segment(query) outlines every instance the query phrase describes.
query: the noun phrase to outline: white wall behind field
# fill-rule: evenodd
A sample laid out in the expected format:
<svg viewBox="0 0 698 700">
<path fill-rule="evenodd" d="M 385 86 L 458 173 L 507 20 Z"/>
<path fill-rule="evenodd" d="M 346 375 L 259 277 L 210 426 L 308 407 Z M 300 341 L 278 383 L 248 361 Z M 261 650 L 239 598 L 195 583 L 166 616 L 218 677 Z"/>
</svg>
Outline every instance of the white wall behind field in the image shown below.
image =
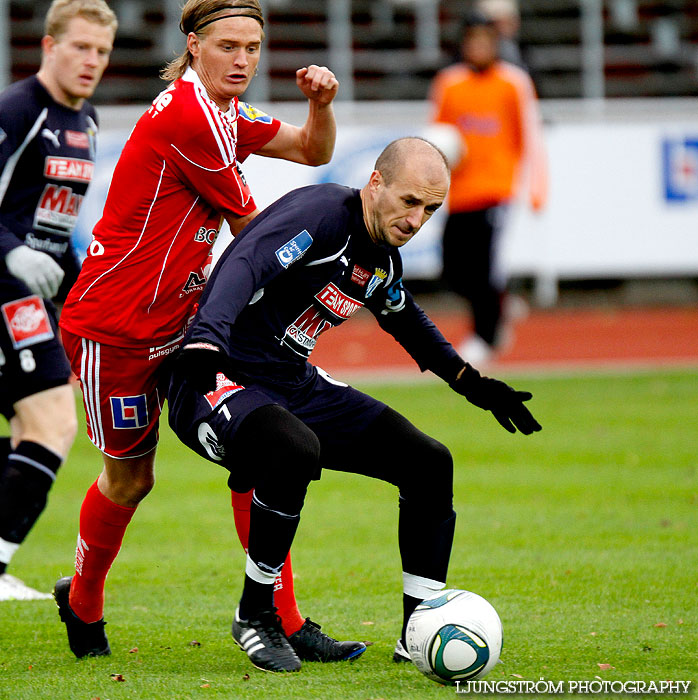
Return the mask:
<svg viewBox="0 0 698 700">
<path fill-rule="evenodd" d="M 698 100 L 618 100 L 595 103 L 576 101 L 549 101 L 542 104 L 551 175 L 549 204 L 544 213 L 536 216 L 520 205 L 515 206 L 504 241 L 504 264 L 511 275 L 536 277 L 541 302 L 553 303 L 558 279 L 698 275 Z M 423 134 L 428 120 L 428 104 L 421 102 L 383 103 L 374 102 L 337 104 L 338 140 L 332 163 L 315 168 L 252 156 L 242 166 L 260 208 L 266 206 L 293 187 L 329 181 L 362 187 L 380 150 L 392 139 L 405 135 Z M 145 108 L 100 108 L 101 128 L 96 176 L 81 210 L 78 238 L 83 248 L 89 240 L 91 228 L 99 217 L 116 159 L 135 121 Z M 403 250 L 407 278 L 435 278 L 440 272 L 440 235 L 446 212 L 439 212 Z M 307 110 L 303 104 L 257 105 L 288 122 L 302 124 Z"/>
</svg>

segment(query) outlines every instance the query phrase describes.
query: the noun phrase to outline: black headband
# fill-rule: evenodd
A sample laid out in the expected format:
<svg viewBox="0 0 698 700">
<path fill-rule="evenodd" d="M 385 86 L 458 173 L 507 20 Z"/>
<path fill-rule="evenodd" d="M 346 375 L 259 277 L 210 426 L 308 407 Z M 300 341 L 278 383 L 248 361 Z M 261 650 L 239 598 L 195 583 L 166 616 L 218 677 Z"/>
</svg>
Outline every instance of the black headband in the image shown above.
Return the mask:
<svg viewBox="0 0 698 700">
<path fill-rule="evenodd" d="M 263 29 L 263 21 L 259 17 L 247 14 L 230 14 L 212 18 L 199 25 L 196 31 L 198 31 L 213 22 L 227 18 L 240 17 L 249 17 L 259 22 Z M 217 9 L 213 12 L 219 12 L 226 9 L 237 10 L 245 10 L 249 9 L 259 13 L 259 8 L 251 5 L 229 5 Z"/>
</svg>

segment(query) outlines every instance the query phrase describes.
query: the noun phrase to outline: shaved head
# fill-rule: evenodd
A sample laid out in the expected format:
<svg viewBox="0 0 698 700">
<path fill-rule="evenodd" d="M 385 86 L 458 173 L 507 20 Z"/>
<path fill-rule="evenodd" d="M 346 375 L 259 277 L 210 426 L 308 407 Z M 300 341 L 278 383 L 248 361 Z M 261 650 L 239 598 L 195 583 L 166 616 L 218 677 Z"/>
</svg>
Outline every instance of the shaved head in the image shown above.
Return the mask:
<svg viewBox="0 0 698 700">
<path fill-rule="evenodd" d="M 450 183 L 450 171 L 446 157 L 434 144 L 420 137 L 406 137 L 391 142 L 378 158 L 368 183 L 361 191 L 364 219 L 370 236 L 375 243 L 398 247 L 408 242 L 444 202 Z"/>
<path fill-rule="evenodd" d="M 445 173 L 450 180 L 450 170 L 446 156 L 437 146 L 422 137 L 405 137 L 393 141 L 382 151 L 375 164 L 374 169 L 382 174 L 384 180 L 388 185 L 392 183 L 403 168 L 416 166 L 418 163 L 420 167 L 430 173 L 433 169 L 440 177 Z"/>
</svg>

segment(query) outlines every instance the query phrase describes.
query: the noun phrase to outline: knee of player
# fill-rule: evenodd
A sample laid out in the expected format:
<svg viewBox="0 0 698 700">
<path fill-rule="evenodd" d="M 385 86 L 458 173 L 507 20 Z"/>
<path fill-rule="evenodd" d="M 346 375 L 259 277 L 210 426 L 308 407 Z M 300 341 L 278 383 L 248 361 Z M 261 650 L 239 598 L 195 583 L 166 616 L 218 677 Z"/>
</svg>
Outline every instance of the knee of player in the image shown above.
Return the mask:
<svg viewBox="0 0 698 700">
<path fill-rule="evenodd" d="M 451 502 L 453 497 L 453 459 L 450 450 L 444 445 L 438 441 L 434 441 L 431 451 L 430 466 L 429 473 L 433 475 L 439 487 L 439 497 L 443 499 L 446 498 Z"/>
<path fill-rule="evenodd" d="M 48 445 L 61 455 L 64 459 L 67 457 L 78 432 L 78 423 L 75 411 L 63 411 L 52 416 L 51 425 L 46 427 L 45 438 Z"/>
<path fill-rule="evenodd" d="M 150 493 L 153 488 L 155 483 L 155 479 L 153 474 L 140 474 L 135 476 L 129 481 L 121 484 L 122 500 L 129 505 L 134 505 L 139 503 Z"/>
<path fill-rule="evenodd" d="M 440 442 L 430 437 L 428 440 L 423 441 L 415 455 L 415 459 L 418 459 L 421 469 L 418 469 L 431 481 L 438 483 L 448 483 L 449 487 L 452 483 L 453 467 L 453 459 L 449 448 Z"/>
<path fill-rule="evenodd" d="M 400 493 L 403 498 L 411 501 L 417 499 L 424 505 L 431 504 L 435 506 L 451 506 L 453 498 L 453 460 L 450 450 L 443 444 L 431 438 L 415 456 L 415 468 L 406 472 L 411 477 L 401 484 Z"/>
<path fill-rule="evenodd" d="M 33 407 L 31 413 L 17 411 L 18 420 L 13 423 L 12 437 L 15 442 L 28 441 L 37 443 L 66 459 L 78 432 L 78 420 L 72 404 L 60 410 L 48 410 L 44 412 L 37 412 Z"/>
<path fill-rule="evenodd" d="M 66 456 L 77 435 L 78 429 L 78 422 L 76 414 L 74 412 L 68 416 L 64 416 L 61 421 L 60 430 L 61 435 L 65 448 L 65 454 Z"/>
<path fill-rule="evenodd" d="M 261 407 L 248 416 L 243 423 L 239 432 L 240 438 L 253 445 L 256 451 L 265 454 L 268 460 L 280 464 L 293 465 L 303 471 L 308 470 L 314 472 L 319 464 L 321 447 L 317 435 L 299 419 L 281 406 L 275 404 Z"/>
<path fill-rule="evenodd" d="M 153 488 L 155 483 L 154 472 L 139 471 L 135 471 L 127 476 L 125 472 L 107 477 L 104 483 L 100 483 L 100 488 L 103 492 L 105 496 L 116 503 L 129 507 L 135 507 L 148 495 Z"/>
</svg>

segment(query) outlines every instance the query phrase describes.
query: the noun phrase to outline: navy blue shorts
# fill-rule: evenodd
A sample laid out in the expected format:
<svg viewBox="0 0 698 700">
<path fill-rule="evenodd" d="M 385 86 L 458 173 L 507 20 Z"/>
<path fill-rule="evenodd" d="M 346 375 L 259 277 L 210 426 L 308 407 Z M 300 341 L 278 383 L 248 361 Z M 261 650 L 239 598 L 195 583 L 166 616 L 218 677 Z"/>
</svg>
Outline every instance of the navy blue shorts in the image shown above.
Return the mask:
<svg viewBox="0 0 698 700">
<path fill-rule="evenodd" d="M 226 453 L 226 449 L 245 417 L 258 408 L 273 404 L 280 405 L 299 419 L 316 434 L 320 442 L 323 457 L 331 459 L 333 454 L 344 455 L 350 452 L 358 434 L 364 431 L 386 409 L 386 405 L 344 383 L 335 380 L 322 370 L 307 363 L 304 377 L 290 387 L 258 381 L 245 381 L 244 386 L 219 374 L 218 387 L 204 396 L 189 387 L 185 379 L 175 386 L 173 381 L 169 393 L 169 423 L 182 442 L 206 459 L 220 464 L 232 472 L 241 465 L 235 464 L 235 455 Z"/>
<path fill-rule="evenodd" d="M 57 311 L 52 302 L 31 293 L 24 284 L 7 273 L 0 273 L 0 413 L 9 420 L 14 414 L 14 404 L 23 398 L 68 383 L 71 374 L 70 367 L 59 338 L 57 324 Z"/>
</svg>

